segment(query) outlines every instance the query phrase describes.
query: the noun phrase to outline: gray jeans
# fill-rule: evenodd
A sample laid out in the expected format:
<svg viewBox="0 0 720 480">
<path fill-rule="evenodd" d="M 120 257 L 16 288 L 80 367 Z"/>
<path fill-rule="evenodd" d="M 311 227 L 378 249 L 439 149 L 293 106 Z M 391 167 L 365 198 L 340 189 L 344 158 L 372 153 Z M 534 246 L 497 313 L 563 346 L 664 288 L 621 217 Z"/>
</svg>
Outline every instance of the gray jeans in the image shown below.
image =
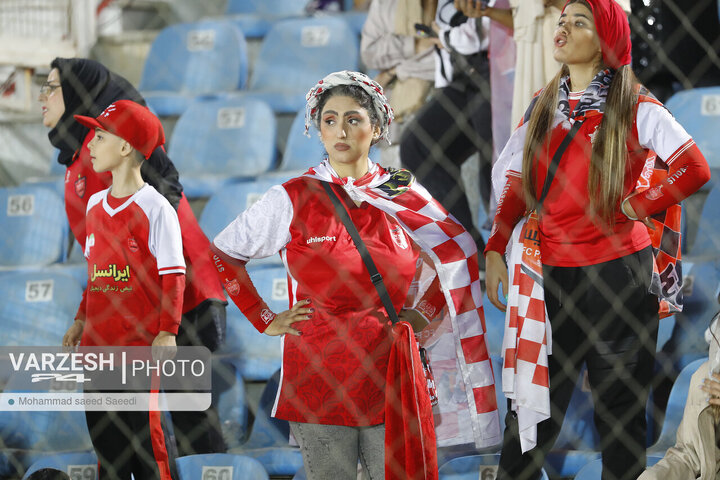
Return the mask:
<svg viewBox="0 0 720 480">
<path fill-rule="evenodd" d="M 366 480 L 384 480 L 384 446 L 385 428 L 384 424 L 367 427 L 355 427 L 289 422 L 291 430 L 300 447 L 302 453 L 307 480 L 357 480 L 357 464 L 360 459 Z"/>
</svg>

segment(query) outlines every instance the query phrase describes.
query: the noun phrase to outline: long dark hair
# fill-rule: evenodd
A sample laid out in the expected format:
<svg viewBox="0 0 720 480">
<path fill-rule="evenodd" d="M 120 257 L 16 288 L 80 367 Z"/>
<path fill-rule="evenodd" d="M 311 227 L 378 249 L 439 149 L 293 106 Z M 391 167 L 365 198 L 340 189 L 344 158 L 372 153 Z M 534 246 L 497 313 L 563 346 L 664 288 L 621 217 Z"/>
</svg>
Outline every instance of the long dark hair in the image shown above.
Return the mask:
<svg viewBox="0 0 720 480">
<path fill-rule="evenodd" d="M 637 94 L 638 81 L 629 65 L 623 65 L 615 71 L 607 95 L 604 115 L 593 144 L 589 171 L 588 186 L 590 197 L 590 213 L 596 215 L 608 224 L 613 224 L 615 214 L 622 199 L 628 154 L 626 142 L 633 123 Z M 523 154 L 523 170 L 522 174 L 524 196 L 529 209 L 537 207 L 536 163 L 536 155 L 543 150 L 547 153 L 549 149 L 549 136 L 558 102 L 558 93 L 561 79 L 569 74 L 568 66 L 564 65 L 538 96 L 528 122 L 528 127 Z M 580 3 L 590 8 L 589 4 L 583 0 L 572 0 L 567 4 Z M 599 64 L 598 71 L 605 65 Z"/>
</svg>

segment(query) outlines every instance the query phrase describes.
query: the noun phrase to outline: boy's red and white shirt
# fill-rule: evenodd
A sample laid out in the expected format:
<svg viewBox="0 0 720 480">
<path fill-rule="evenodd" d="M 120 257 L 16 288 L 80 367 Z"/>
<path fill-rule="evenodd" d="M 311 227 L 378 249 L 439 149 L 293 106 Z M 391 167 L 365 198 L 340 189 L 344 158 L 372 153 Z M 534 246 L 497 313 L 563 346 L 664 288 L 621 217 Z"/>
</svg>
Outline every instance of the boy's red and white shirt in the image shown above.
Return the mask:
<svg viewBox="0 0 720 480">
<path fill-rule="evenodd" d="M 86 226 L 87 234 L 84 254 L 88 263 L 88 281 L 85 311 L 87 319 L 81 342 L 83 346 L 98 345 L 150 345 L 159 331 L 162 292 L 161 275 L 176 273 L 184 274 L 186 269 L 183 253 L 180 228 L 176 212 L 165 198 L 149 185 L 145 185 L 116 209 L 111 207 L 107 199 L 110 189 L 103 190 L 93 195 L 88 201 Z"/>
</svg>

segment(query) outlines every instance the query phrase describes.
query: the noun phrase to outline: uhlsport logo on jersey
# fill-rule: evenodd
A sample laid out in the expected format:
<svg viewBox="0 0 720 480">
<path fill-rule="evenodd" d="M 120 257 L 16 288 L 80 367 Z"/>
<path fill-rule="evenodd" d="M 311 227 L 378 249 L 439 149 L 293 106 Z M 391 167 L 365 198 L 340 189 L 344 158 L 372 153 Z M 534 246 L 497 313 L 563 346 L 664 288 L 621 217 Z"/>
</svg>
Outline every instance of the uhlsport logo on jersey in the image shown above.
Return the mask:
<svg viewBox="0 0 720 480">
<path fill-rule="evenodd" d="M 328 242 L 330 241 L 335 242 L 337 241 L 335 236 L 314 236 L 309 238 L 308 238 L 306 242 L 307 244 Z"/>
</svg>

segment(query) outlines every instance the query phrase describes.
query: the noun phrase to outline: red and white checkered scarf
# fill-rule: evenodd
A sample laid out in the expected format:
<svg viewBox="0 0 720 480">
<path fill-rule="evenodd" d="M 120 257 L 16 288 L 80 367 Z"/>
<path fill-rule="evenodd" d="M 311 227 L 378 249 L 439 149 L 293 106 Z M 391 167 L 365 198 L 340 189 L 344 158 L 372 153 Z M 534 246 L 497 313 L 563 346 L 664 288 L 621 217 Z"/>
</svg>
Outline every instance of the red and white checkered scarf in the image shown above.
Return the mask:
<svg viewBox="0 0 720 480">
<path fill-rule="evenodd" d="M 474 442 L 478 448 L 497 445 L 501 439 L 495 392 L 495 381 L 485 339 L 485 326 L 476 245 L 469 233 L 421 186 L 415 183 L 411 173 L 405 170 L 384 169 L 368 159 L 370 178 L 364 177 L 361 185 L 351 178 L 341 179 L 326 160 L 303 175 L 308 177 L 341 185 L 353 200 L 361 202 L 365 201 L 396 219 L 412 239 L 432 261 L 447 302 L 447 315 L 427 328 L 432 332 L 421 341 L 429 352 L 440 404 L 434 408 L 437 440 L 439 446 Z"/>
</svg>

